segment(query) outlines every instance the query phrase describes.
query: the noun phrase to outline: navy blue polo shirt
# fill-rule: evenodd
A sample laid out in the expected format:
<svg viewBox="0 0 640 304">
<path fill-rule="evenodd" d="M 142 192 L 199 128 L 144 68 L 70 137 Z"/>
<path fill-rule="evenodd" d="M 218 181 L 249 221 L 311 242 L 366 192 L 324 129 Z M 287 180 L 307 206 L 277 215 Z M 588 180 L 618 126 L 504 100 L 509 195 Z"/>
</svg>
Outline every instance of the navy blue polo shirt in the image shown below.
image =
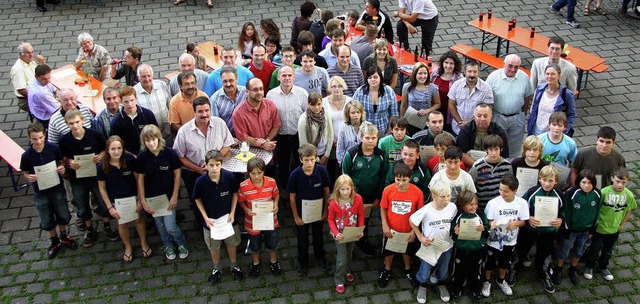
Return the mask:
<svg viewBox="0 0 640 304">
<path fill-rule="evenodd" d="M 34 174 L 35 174 L 34 167 L 44 165 L 49 163 L 52 161 L 56 161 L 56 168 L 63 157 L 57 145 L 45 142 L 44 149 L 40 152 L 35 151 L 31 146 L 23 153 L 21 157 L 20 170 Z M 50 191 L 52 192 L 64 190 L 62 183 L 54 187 L 44 190 L 45 193 Z M 37 182 L 32 184 L 31 184 L 34 191 L 40 193 Z"/>
<path fill-rule="evenodd" d="M 98 181 L 105 181 L 107 192 L 112 205 L 116 199 L 124 198 L 137 195 L 137 187 L 134 173 L 135 165 L 135 156 L 129 152 L 123 155 L 126 168 L 118 168 L 109 164 L 109 173 L 105 173 L 102 167 L 102 163 L 98 163 L 97 172 L 97 177 Z"/>
<path fill-rule="evenodd" d="M 221 169 L 220 178 L 218 183 L 213 182 L 207 174 L 202 175 L 196 180 L 193 192 L 193 198 L 201 200 L 207 215 L 210 218 L 216 219 L 226 214 L 231 212 L 233 194 L 238 192 L 239 187 L 239 183 L 231 172 Z"/>
<path fill-rule="evenodd" d="M 165 147 L 159 152 L 157 156 L 148 151 L 144 151 L 140 152 L 136 160 L 136 172 L 140 174 L 144 174 L 145 197 L 153 197 L 165 194 L 170 199 L 173 194 L 175 175 L 173 170 L 180 169 L 182 165 L 175 151 L 169 147 Z"/>
<path fill-rule="evenodd" d="M 132 120 L 122 109 L 114 118 L 111 122 L 111 128 L 110 135 L 118 135 L 125 143 L 125 149 L 134 154 L 138 154 L 140 151 L 140 133 L 144 126 L 152 124 L 158 126 L 158 124 L 153 113 L 148 109 L 137 106 L 137 116 Z"/>
<path fill-rule="evenodd" d="M 75 155 L 82 155 L 94 153 L 98 154 L 105 150 L 105 140 L 101 134 L 94 130 L 85 128 L 85 133 L 82 139 L 78 140 L 73 136 L 71 131 L 63 135 L 59 140 L 59 146 L 63 156 L 72 160 Z M 68 169 L 70 180 L 76 180 L 76 172 L 72 169 Z M 85 179 L 95 179 L 95 177 L 88 177 Z"/>
<path fill-rule="evenodd" d="M 298 167 L 291 172 L 286 189 L 288 193 L 296 193 L 296 203 L 298 214 L 301 215 L 302 209 L 302 199 L 313 200 L 324 198 L 324 194 L 323 191 L 324 187 L 330 187 L 330 181 L 327 168 L 320 164 L 316 164 L 316 167 L 311 175 L 306 175 L 303 171 L 301 166 Z"/>
</svg>

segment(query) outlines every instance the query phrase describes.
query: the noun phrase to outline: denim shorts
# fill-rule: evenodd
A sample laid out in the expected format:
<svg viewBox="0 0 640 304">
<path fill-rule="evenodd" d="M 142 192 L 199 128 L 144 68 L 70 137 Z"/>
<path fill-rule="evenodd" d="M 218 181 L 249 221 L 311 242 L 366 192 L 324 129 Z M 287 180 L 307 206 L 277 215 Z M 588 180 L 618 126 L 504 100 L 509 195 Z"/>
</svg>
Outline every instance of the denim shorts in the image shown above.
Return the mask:
<svg viewBox="0 0 640 304">
<path fill-rule="evenodd" d="M 267 252 L 272 252 L 277 250 L 279 242 L 278 239 L 277 234 L 275 230 L 270 230 L 268 231 L 264 230 L 259 233 L 261 234 L 253 235 L 249 235 L 249 240 L 247 248 L 247 252 L 251 254 L 255 254 L 259 253 L 262 249 L 262 244 L 264 241 L 264 246 Z"/>
<path fill-rule="evenodd" d="M 589 231 L 584 231 L 582 232 L 570 232 L 569 237 L 565 239 L 563 238 L 557 253 L 557 258 L 559 259 L 566 260 L 569 256 L 577 258 L 581 258 L 584 253 L 585 249 L 585 245 L 589 237 Z"/>
<path fill-rule="evenodd" d="M 64 225 L 68 224 L 71 218 L 66 199 L 66 192 L 63 187 L 56 187 L 58 188 L 34 192 L 34 200 L 40 223 L 40 227 L 42 230 L 49 231 L 53 229 L 58 225 Z"/>
</svg>

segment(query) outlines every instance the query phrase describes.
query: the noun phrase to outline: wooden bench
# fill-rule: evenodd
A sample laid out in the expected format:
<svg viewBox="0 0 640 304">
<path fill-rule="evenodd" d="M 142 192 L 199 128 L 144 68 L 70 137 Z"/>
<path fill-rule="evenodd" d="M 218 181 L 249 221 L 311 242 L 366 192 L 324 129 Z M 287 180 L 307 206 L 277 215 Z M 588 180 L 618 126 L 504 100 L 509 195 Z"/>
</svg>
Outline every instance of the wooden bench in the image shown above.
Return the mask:
<svg viewBox="0 0 640 304">
<path fill-rule="evenodd" d="M 3 147 L 0 151 L 0 158 L 4 159 L 7 163 L 9 167 L 8 172 L 11 178 L 12 184 L 15 191 L 17 191 L 29 185 L 26 183 L 18 186 L 18 182 L 20 175 L 16 176 L 14 175 L 14 171 L 19 174 L 21 173 L 20 167 L 21 157 L 25 150 L 21 147 L 0 129 L 0 147 Z"/>
<path fill-rule="evenodd" d="M 460 54 L 466 58 L 472 59 L 490 66 L 496 69 L 504 68 L 504 63 L 503 59 L 494 56 L 472 47 L 463 43 L 459 43 L 449 48 L 453 51 Z M 520 66 L 520 70 L 521 70 L 527 74 L 527 76 L 530 76 L 530 71 Z"/>
</svg>

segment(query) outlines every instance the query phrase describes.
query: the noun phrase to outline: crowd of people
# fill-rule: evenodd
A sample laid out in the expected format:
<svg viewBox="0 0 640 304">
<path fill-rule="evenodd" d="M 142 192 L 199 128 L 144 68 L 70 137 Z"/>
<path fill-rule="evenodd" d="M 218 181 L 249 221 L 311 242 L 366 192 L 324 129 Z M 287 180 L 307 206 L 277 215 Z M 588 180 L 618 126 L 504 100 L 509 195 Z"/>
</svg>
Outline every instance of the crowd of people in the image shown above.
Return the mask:
<svg viewBox="0 0 640 304">
<path fill-rule="evenodd" d="M 168 82 L 154 79 L 153 67 L 142 62 L 143 51 L 134 45 L 125 50 L 122 63 L 117 61 L 86 32 L 78 36 L 79 51 L 74 66 L 109 85 L 102 93 L 106 109 L 93 114 L 70 88 L 56 88 L 51 82 L 51 69 L 28 42 L 20 44 L 10 78 L 21 107 L 37 120 L 26 129 L 30 143 L 19 165 L 32 186 L 40 227 L 52 236 L 46 256 L 55 257 L 64 247 L 74 250 L 79 246 L 66 230 L 71 218 L 68 203 L 73 202 L 78 220 L 76 227 L 85 233 L 82 246 L 91 247 L 98 237 L 93 211 L 101 218 L 104 235 L 111 241 L 123 240 L 122 262 L 129 263 L 134 257 L 128 222 L 135 225 L 144 259 L 154 254 L 147 240 L 147 224 L 157 228 L 167 260 L 188 258 L 189 248 L 176 209 L 182 180 L 187 191 L 189 205 L 212 259 L 211 285 L 222 280 L 221 243 L 225 243 L 231 273 L 235 280 L 245 279 L 237 258 L 241 229 L 248 234 L 247 250 L 252 256 L 248 277 L 260 277 L 262 251 L 269 252 L 269 268 L 274 277 L 282 274 L 278 251 L 279 208 L 290 208 L 297 233 L 297 275 L 308 275 L 310 233 L 316 262 L 328 274 L 333 268 L 324 250 L 324 222 L 336 243 L 335 292 L 344 293 L 346 284 L 357 280 L 351 269 L 355 247 L 366 256 L 383 256 L 378 285 L 384 289 L 391 278 L 394 255 L 401 254 L 407 282 L 418 288 L 417 302 L 426 303 L 428 284 L 434 284 L 442 300 L 459 299 L 466 285 L 475 301 L 490 296 L 493 281 L 506 296 L 527 264 L 530 248 L 536 244 L 534 268 L 544 290 L 552 294 L 560 283 L 566 261 L 571 283 L 579 284 L 577 265 L 584 258 L 583 278 L 592 279 L 595 265 L 606 280 L 615 279 L 607 267 L 619 234 L 637 203 L 626 186 L 629 176 L 623 156 L 615 150 L 616 132 L 609 126 L 600 127 L 594 147 L 579 148 L 571 137 L 576 116 L 576 66 L 560 57 L 566 43 L 559 36 L 549 39 L 549 56 L 532 61 L 531 78 L 521 70 L 520 56 L 507 54 L 503 67 L 481 80 L 479 63 L 471 60 L 463 64 L 454 52 L 444 52 L 433 66 L 416 62 L 406 83 L 399 83 L 399 68 L 394 56 L 394 34 L 389 15 L 381 11 L 379 0 L 367 0 L 364 12 L 335 17 L 330 10 L 319 11 L 312 2 L 304 2 L 292 24 L 290 45 L 282 46 L 280 31 L 273 19 L 261 19 L 259 29 L 251 21 L 243 25 L 236 47 L 226 46 L 220 51 L 223 66 L 209 73 L 207 62 L 193 42 L 178 59 L 179 74 Z M 430 55 L 439 15 L 431 0 L 402 0 L 396 13 L 398 46 L 409 50 L 408 35 L 422 28 L 421 48 Z M 270 163 L 256 157 L 248 160 L 245 175 L 222 169 L 232 147 L 242 143 L 274 153 Z M 369 225 L 371 217 L 381 220 L 382 240 L 371 241 Z M 364 30 L 364 35 L 344 43 L 350 26 Z M 233 227 L 223 239 L 211 237 L 226 223 Z M 265 224 L 264 210 L 272 230 L 257 230 L 253 223 Z M 544 263 L 550 255 L 556 259 L 547 268 Z M 111 226 L 111 218 L 118 221 L 117 233 Z M 321 20 L 311 20 L 316 12 Z"/>
</svg>

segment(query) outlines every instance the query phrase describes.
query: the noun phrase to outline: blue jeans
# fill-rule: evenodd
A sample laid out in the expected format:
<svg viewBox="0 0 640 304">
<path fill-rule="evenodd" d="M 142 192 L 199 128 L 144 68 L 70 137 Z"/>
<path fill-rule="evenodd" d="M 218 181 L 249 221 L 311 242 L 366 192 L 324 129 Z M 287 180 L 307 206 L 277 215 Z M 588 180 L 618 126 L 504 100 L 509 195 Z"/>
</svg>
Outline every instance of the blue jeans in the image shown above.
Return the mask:
<svg viewBox="0 0 640 304">
<path fill-rule="evenodd" d="M 574 14 L 575 8 L 577 4 L 577 0 L 557 0 L 552 6 L 553 9 L 557 11 L 561 9 L 566 6 L 567 6 L 567 21 L 572 22 L 570 21 L 575 21 Z"/>
<path fill-rule="evenodd" d="M 278 246 L 278 238 L 275 230 L 271 230 L 269 231 L 265 230 L 260 232 L 260 234 L 256 235 L 249 235 L 248 252 L 252 254 L 256 254 L 260 252 L 262 248 L 262 243 L 264 242 L 267 252 L 272 252 L 277 250 Z"/>
<path fill-rule="evenodd" d="M 65 225 L 69 223 L 71 216 L 67 205 L 66 194 L 64 187 L 55 187 L 57 188 L 38 191 L 34 191 L 34 200 L 36 209 L 40 223 L 39 222 L 41 230 L 49 231 L 56 228 L 56 225 Z"/>
<path fill-rule="evenodd" d="M 557 253 L 557 258 L 561 260 L 565 260 L 570 257 L 581 258 L 583 254 L 585 249 L 585 245 L 589 237 L 589 231 L 584 231 L 582 232 L 571 232 L 566 240 L 563 238 L 559 249 Z"/>
<path fill-rule="evenodd" d="M 435 275 L 439 282 L 445 281 L 448 277 L 449 264 L 452 252 L 452 247 L 450 249 L 441 254 L 435 266 L 437 267 Z M 417 281 L 421 283 L 428 283 L 430 275 L 434 266 L 429 264 L 423 260 L 421 260 L 421 264 L 416 276 Z"/>
<path fill-rule="evenodd" d="M 92 211 L 90 205 L 90 192 L 94 194 L 98 201 L 98 208 L 96 209 L 96 213 L 103 217 L 110 217 L 109 212 L 107 211 L 99 191 L 97 180 L 96 178 L 85 178 L 81 179 L 70 180 L 73 196 L 77 206 L 77 216 L 85 221 L 93 219 Z"/>
<path fill-rule="evenodd" d="M 186 245 L 186 240 L 182 232 L 178 226 L 176 222 L 176 211 L 174 208 L 171 215 L 159 217 L 154 217 L 157 229 L 159 233 L 165 247 L 173 247 L 173 241 L 175 241 L 178 246 Z"/>
</svg>

